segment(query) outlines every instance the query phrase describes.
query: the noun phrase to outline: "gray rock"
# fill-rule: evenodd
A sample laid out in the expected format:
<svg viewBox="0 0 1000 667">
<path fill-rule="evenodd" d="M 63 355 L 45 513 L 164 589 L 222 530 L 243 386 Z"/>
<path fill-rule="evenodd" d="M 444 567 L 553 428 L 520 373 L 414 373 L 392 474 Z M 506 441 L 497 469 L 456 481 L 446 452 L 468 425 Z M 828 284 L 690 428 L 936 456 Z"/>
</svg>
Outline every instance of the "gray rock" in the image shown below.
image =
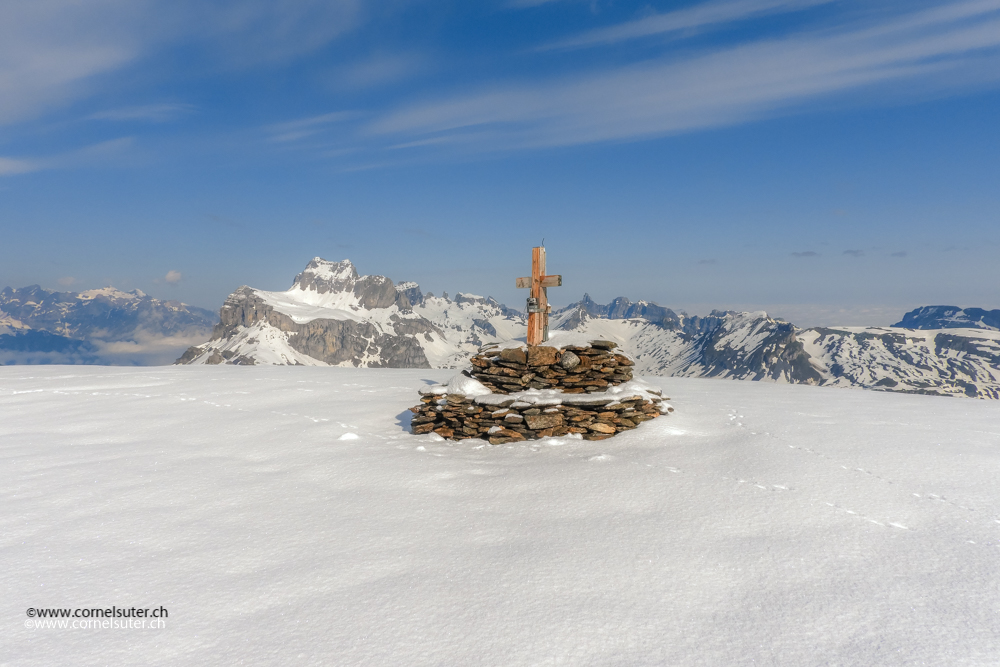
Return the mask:
<svg viewBox="0 0 1000 667">
<path fill-rule="evenodd" d="M 571 351 L 564 351 L 561 358 L 559 365 L 566 370 L 571 370 L 580 365 L 580 358 Z"/>
</svg>

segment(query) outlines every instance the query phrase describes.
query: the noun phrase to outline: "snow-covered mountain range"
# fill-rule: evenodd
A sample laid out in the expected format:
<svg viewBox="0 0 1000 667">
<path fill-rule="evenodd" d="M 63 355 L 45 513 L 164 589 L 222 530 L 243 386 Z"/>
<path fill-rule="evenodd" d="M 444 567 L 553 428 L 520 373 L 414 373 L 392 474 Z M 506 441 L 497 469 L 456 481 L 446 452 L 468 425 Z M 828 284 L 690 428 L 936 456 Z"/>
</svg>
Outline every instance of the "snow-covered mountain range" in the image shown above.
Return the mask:
<svg viewBox="0 0 1000 667">
<path fill-rule="evenodd" d="M 23 363 L 97 363 L 142 364 L 169 363 L 181 350 L 208 335 L 216 318 L 213 312 L 174 301 L 161 301 L 136 290 L 126 292 L 109 287 L 76 293 L 51 291 L 34 285 L 16 289 L 8 287 L 0 291 L 0 364 Z"/>
<path fill-rule="evenodd" d="M 928 306 L 913 310 L 905 315 L 903 320 L 892 326 L 897 327 L 924 329 L 973 328 L 992 330 L 1000 330 L 1000 309 L 989 311 L 977 308 L 967 308 L 963 309 L 952 306 Z"/>
<path fill-rule="evenodd" d="M 688 316 L 650 302 L 620 298 L 601 306 L 586 295 L 582 300 L 554 313 L 549 327 L 554 344 L 563 332 L 574 332 L 615 341 L 637 360 L 636 374 L 727 378 L 838 386 L 858 386 L 893 391 L 1000 399 L 1000 332 L 993 324 L 1000 312 L 937 306 L 912 311 L 895 327 L 837 327 L 802 329 L 761 312 L 714 311 L 707 317 Z M 382 276 L 361 276 L 349 260 L 334 263 L 315 257 L 286 292 L 268 292 L 243 286 L 227 298 L 209 342 L 189 348 L 178 364 L 283 364 L 431 368 L 459 368 L 483 344 L 524 337 L 527 328 L 524 314 L 487 297 L 459 293 L 453 298 L 423 294 L 415 282 L 398 283 Z"/>
</svg>

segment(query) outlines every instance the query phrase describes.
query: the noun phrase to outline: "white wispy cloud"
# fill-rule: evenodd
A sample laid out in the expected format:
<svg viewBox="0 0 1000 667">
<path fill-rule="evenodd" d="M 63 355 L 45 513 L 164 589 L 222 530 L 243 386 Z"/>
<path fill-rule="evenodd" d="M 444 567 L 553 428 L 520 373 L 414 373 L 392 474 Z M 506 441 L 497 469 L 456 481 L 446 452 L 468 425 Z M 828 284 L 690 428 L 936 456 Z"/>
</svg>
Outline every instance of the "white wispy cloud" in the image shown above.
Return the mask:
<svg viewBox="0 0 1000 667">
<path fill-rule="evenodd" d="M 331 82 L 334 86 L 361 89 L 384 85 L 402 80 L 428 67 L 424 57 L 418 54 L 410 53 L 404 54 L 380 54 L 367 59 L 336 69 L 331 76 Z"/>
<path fill-rule="evenodd" d="M 200 69 L 243 67 L 259 63 L 285 60 L 312 52 L 360 25 L 364 7 L 360 0 L 284 0 L 278 3 L 267 0 L 89 0 L 31 0 L 30 2 L 0 2 L 0 125 L 31 119 L 100 90 L 101 78 L 142 62 L 166 48 L 179 45 L 198 52 Z M 146 106 L 145 113 L 155 115 L 155 109 Z M 174 76 L 185 77 L 187 72 L 177 71 Z M 143 107 L 132 108 L 138 114 Z"/>
<path fill-rule="evenodd" d="M 37 162 L 30 160 L 18 159 L 14 158 L 0 157 L 0 177 L 33 172 L 42 168 Z"/>
<path fill-rule="evenodd" d="M 94 113 L 87 117 L 91 120 L 169 122 L 194 111 L 194 106 L 189 104 L 163 103 L 165 104 L 157 104 L 116 108 Z"/>
<path fill-rule="evenodd" d="M 92 144 L 79 148 L 52 155 L 32 158 L 8 158 L 0 157 L 0 177 L 46 170 L 70 168 L 103 164 L 118 159 L 128 151 L 134 144 L 134 137 L 122 137 L 116 139 Z"/>
<path fill-rule="evenodd" d="M 799 11 L 819 5 L 832 3 L 836 0 L 717 0 L 670 12 L 652 15 L 621 24 L 595 30 L 544 45 L 540 50 L 578 48 L 609 44 L 638 38 L 700 30 L 705 28 L 770 14 Z"/>
<path fill-rule="evenodd" d="M 561 0 L 510 0 L 506 3 L 509 7 L 518 8 L 525 8 L 534 7 L 559 1 Z"/>
<path fill-rule="evenodd" d="M 339 111 L 268 125 L 265 130 L 269 135 L 269 141 L 283 143 L 296 141 L 319 134 L 327 129 L 332 125 L 356 118 L 360 115 L 355 111 Z"/>
<path fill-rule="evenodd" d="M 81 82 L 97 75 L 120 67 L 136 58 L 140 50 L 137 40 L 126 30 L 119 30 L 116 26 L 129 21 L 134 12 L 123 2 L 96 0 L 92 3 L 71 2 L 67 0 L 39 0 L 32 2 L 0 2 L 0 123 L 16 121 L 57 105 L 82 93 Z M 120 19 L 115 21 L 116 11 L 120 9 Z"/>
<path fill-rule="evenodd" d="M 925 11 L 899 15 L 876 25 L 802 33 L 781 39 L 753 41 L 694 56 L 667 55 L 642 63 L 548 80 L 509 85 L 402 108 L 379 117 L 366 128 L 371 136 L 390 135 L 396 145 L 433 136 L 457 136 L 470 145 L 499 149 L 568 145 L 613 140 L 630 140 L 741 123 L 781 113 L 825 96 L 865 89 L 874 93 L 900 83 L 937 92 L 958 85 L 994 85 L 1000 74 L 1000 0 L 968 0 Z"/>
</svg>

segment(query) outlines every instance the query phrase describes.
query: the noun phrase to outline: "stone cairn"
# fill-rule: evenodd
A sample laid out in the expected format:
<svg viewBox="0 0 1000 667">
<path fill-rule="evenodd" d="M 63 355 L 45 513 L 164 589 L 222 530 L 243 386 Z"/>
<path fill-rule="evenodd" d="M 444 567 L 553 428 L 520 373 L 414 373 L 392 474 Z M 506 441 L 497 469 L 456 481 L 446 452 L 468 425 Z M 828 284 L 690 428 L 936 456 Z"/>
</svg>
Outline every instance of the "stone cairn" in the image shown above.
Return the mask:
<svg viewBox="0 0 1000 667">
<path fill-rule="evenodd" d="M 590 347 L 570 346 L 559 348 L 548 346 L 503 349 L 498 352 L 486 348 L 470 359 L 473 368 L 471 375 L 494 393 L 508 393 L 522 391 L 529 388 L 538 389 L 558 389 L 565 393 L 603 392 L 608 387 L 631 381 L 633 361 L 623 354 L 614 352 L 617 343 L 605 341 L 593 341 Z"/>
<path fill-rule="evenodd" d="M 632 379 L 633 360 L 616 350 L 616 342 L 597 340 L 585 345 L 515 347 L 503 349 L 496 345 L 483 347 L 471 360 L 471 370 L 462 372 L 482 393 L 450 392 L 451 388 L 462 385 L 461 375 L 447 385 L 438 385 L 421 390 L 421 404 L 410 409 L 414 414 L 410 427 L 414 434 L 436 433 L 447 439 L 484 438 L 494 445 L 552 436 L 556 437 L 577 434 L 588 440 L 603 440 L 673 410 L 664 400 L 659 389 Z"/>
</svg>

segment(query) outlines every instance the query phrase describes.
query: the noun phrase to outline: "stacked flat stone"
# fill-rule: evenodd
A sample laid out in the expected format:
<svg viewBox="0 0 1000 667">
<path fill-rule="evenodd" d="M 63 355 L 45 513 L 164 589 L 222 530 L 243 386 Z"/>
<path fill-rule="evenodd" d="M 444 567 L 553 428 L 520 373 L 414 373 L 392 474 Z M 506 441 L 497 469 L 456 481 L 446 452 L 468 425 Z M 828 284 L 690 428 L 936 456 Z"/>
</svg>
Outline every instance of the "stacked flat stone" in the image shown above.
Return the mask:
<svg viewBox="0 0 1000 667">
<path fill-rule="evenodd" d="M 512 349 L 484 348 L 474 358 L 472 370 L 463 372 L 489 388 L 493 393 L 471 397 L 464 394 L 442 394 L 440 386 L 421 390 L 421 404 L 412 408 L 411 430 L 415 434 L 435 433 L 448 439 L 482 438 L 495 445 L 552 436 L 556 437 L 577 434 L 588 440 L 603 440 L 673 410 L 664 400 L 659 390 L 639 382 L 608 392 L 608 387 L 630 382 L 632 362 L 626 355 L 613 353 L 615 344 L 607 341 L 594 341 L 591 346 L 568 346 L 561 348 L 545 346 Z M 485 382 L 483 376 L 510 378 L 504 383 Z M 497 374 L 495 369 L 519 371 L 521 375 Z M 571 362 L 568 369 L 559 364 L 568 358 Z"/>
<path fill-rule="evenodd" d="M 603 392 L 609 387 L 631 381 L 633 361 L 623 354 L 615 352 L 616 343 L 608 341 L 593 341 L 590 346 L 567 346 L 560 348 L 545 346 L 501 349 L 497 347 L 485 347 L 469 360 L 472 366 L 471 375 L 494 393 L 509 393 L 530 389 L 558 389 L 565 393 Z"/>
</svg>

